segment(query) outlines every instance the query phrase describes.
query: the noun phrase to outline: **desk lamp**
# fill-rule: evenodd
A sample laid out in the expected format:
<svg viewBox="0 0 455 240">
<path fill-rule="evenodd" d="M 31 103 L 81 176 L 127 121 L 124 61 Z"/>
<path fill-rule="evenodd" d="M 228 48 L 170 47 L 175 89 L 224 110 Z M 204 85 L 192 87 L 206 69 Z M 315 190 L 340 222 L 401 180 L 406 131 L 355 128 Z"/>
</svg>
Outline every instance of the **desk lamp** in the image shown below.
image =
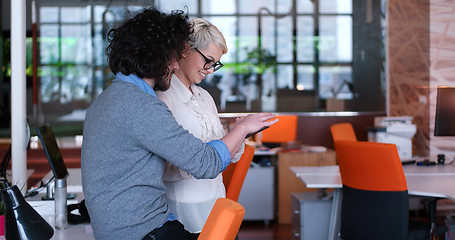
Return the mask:
<svg viewBox="0 0 455 240">
<path fill-rule="evenodd" d="M 5 208 L 5 238 L 8 240 L 18 239 L 23 240 L 33 239 L 40 240 L 49 239 L 53 236 L 54 232 L 53 228 L 35 210 L 26 202 L 24 197 L 16 185 L 10 186 L 7 180 L 6 173 L 6 169 L 11 157 L 11 145 L 0 165 L 1 167 L 0 171 L 2 179 L 0 179 L 3 183 L 0 184 L 1 194 L 1 198 Z M 30 135 L 29 134 L 28 122 L 27 124 L 28 135 L 27 146 Z"/>
<path fill-rule="evenodd" d="M 5 209 L 5 237 L 7 240 L 18 239 L 24 240 L 33 239 L 39 240 L 50 239 L 53 235 L 54 232 L 52 227 L 27 203 L 17 186 L 10 186 L 6 181 L 4 186 L 2 186 L 1 194 Z"/>
</svg>

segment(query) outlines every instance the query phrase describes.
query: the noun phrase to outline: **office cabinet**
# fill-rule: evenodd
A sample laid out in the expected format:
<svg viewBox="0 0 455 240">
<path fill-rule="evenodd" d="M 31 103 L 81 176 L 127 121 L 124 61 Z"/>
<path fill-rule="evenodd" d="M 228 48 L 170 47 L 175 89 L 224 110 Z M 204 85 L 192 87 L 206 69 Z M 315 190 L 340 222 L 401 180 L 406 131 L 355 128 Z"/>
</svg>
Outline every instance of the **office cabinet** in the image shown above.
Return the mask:
<svg viewBox="0 0 455 240">
<path fill-rule="evenodd" d="M 267 222 L 274 219 L 274 166 L 261 166 L 257 164 L 250 168 L 246 176 L 238 201 L 245 209 L 244 220 L 263 220 Z"/>
<path fill-rule="evenodd" d="M 278 169 L 278 222 L 281 224 L 291 224 L 291 192 L 314 192 L 318 190 L 314 189 L 310 189 L 306 188 L 302 180 L 297 177 L 290 169 L 291 166 L 317 166 L 336 165 L 336 156 L 335 151 L 329 149 L 324 152 L 309 152 L 297 151 L 279 152 L 277 161 Z"/>
<path fill-rule="evenodd" d="M 291 226 L 292 236 L 292 240 L 311 240 L 328 239 L 332 201 L 331 199 L 319 198 L 318 193 L 291 193 L 291 205 L 292 213 L 291 217 L 292 221 Z"/>
</svg>

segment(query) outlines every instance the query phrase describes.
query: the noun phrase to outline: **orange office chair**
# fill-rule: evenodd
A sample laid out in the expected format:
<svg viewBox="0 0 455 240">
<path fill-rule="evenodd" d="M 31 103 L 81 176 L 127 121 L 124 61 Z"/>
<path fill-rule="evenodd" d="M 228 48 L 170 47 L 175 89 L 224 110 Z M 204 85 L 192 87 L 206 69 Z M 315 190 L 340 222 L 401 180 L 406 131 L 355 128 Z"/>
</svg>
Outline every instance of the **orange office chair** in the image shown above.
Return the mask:
<svg viewBox="0 0 455 240">
<path fill-rule="evenodd" d="M 234 240 L 236 237 L 243 219 L 245 211 L 241 204 L 229 199 L 225 198 L 219 198 L 216 202 L 210 213 L 206 222 L 197 240 Z"/>
<path fill-rule="evenodd" d="M 251 163 L 254 156 L 255 148 L 249 145 L 245 145 L 244 152 L 238 162 L 229 164 L 227 168 L 223 172 L 223 182 L 225 186 L 226 190 L 226 198 L 230 199 L 237 202 L 244 182 L 247 173 L 249 169 Z"/>
<path fill-rule="evenodd" d="M 357 141 L 357 136 L 356 138 L 355 132 L 353 128 L 351 123 L 345 122 L 343 123 L 337 123 L 330 126 L 332 137 L 334 141 L 343 140 Z"/>
<path fill-rule="evenodd" d="M 262 136 L 261 137 L 261 142 L 266 143 L 283 143 L 291 141 L 295 141 L 297 137 L 297 128 L 298 116 L 294 115 L 279 115 L 276 117 L 280 120 L 269 128 L 261 132 Z"/>
<path fill-rule="evenodd" d="M 339 165 L 342 183 L 341 224 L 340 235 L 341 239 L 358 240 L 367 239 L 371 240 L 398 239 L 402 240 L 409 239 L 430 239 L 430 224 L 422 221 L 409 221 L 409 203 L 407 185 L 399 155 L 395 144 L 343 140 L 345 141 L 335 141 L 335 148 Z M 446 226 L 437 226 L 435 231 L 437 235 L 442 234 L 447 230 Z"/>
</svg>

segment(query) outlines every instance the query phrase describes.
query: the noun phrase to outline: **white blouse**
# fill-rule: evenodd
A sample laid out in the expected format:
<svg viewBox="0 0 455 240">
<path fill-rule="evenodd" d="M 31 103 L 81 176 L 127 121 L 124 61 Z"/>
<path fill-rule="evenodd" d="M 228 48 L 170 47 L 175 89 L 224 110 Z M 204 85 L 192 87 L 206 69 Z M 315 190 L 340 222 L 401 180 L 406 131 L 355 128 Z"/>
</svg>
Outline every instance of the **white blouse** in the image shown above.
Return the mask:
<svg viewBox="0 0 455 240">
<path fill-rule="evenodd" d="M 209 214 L 216 200 L 226 196 L 222 175 L 221 173 L 214 179 L 196 179 L 191 175 L 169 163 L 167 163 L 163 179 L 167 188 L 166 197 L 172 213 L 177 216 L 180 222 L 182 222 L 186 230 L 195 233 L 199 233 L 202 229 Z M 220 121 L 214 100 L 207 91 L 193 83 L 190 87 L 193 92 L 192 94 L 174 74 L 171 80 L 171 87 L 165 92 L 157 92 L 158 98 L 165 102 L 173 114 L 177 122 L 196 137 L 206 142 L 222 138 L 225 134 L 223 127 Z M 243 152 L 243 144 L 241 148 L 234 157 L 231 162 L 237 162 Z"/>
</svg>

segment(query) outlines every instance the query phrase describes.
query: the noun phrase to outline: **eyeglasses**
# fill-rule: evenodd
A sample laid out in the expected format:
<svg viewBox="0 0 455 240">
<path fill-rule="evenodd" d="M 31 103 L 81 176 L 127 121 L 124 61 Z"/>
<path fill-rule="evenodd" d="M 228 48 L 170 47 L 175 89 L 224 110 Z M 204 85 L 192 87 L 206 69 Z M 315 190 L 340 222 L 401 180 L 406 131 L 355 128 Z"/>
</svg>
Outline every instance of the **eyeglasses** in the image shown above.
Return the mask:
<svg viewBox="0 0 455 240">
<path fill-rule="evenodd" d="M 223 64 L 219 61 L 216 62 L 208 58 L 201 52 L 196 48 L 194 49 L 204 58 L 205 62 L 203 69 L 208 70 L 213 67 L 214 71 L 213 69 L 214 72 L 218 70 L 222 67 L 223 67 Z"/>
</svg>

